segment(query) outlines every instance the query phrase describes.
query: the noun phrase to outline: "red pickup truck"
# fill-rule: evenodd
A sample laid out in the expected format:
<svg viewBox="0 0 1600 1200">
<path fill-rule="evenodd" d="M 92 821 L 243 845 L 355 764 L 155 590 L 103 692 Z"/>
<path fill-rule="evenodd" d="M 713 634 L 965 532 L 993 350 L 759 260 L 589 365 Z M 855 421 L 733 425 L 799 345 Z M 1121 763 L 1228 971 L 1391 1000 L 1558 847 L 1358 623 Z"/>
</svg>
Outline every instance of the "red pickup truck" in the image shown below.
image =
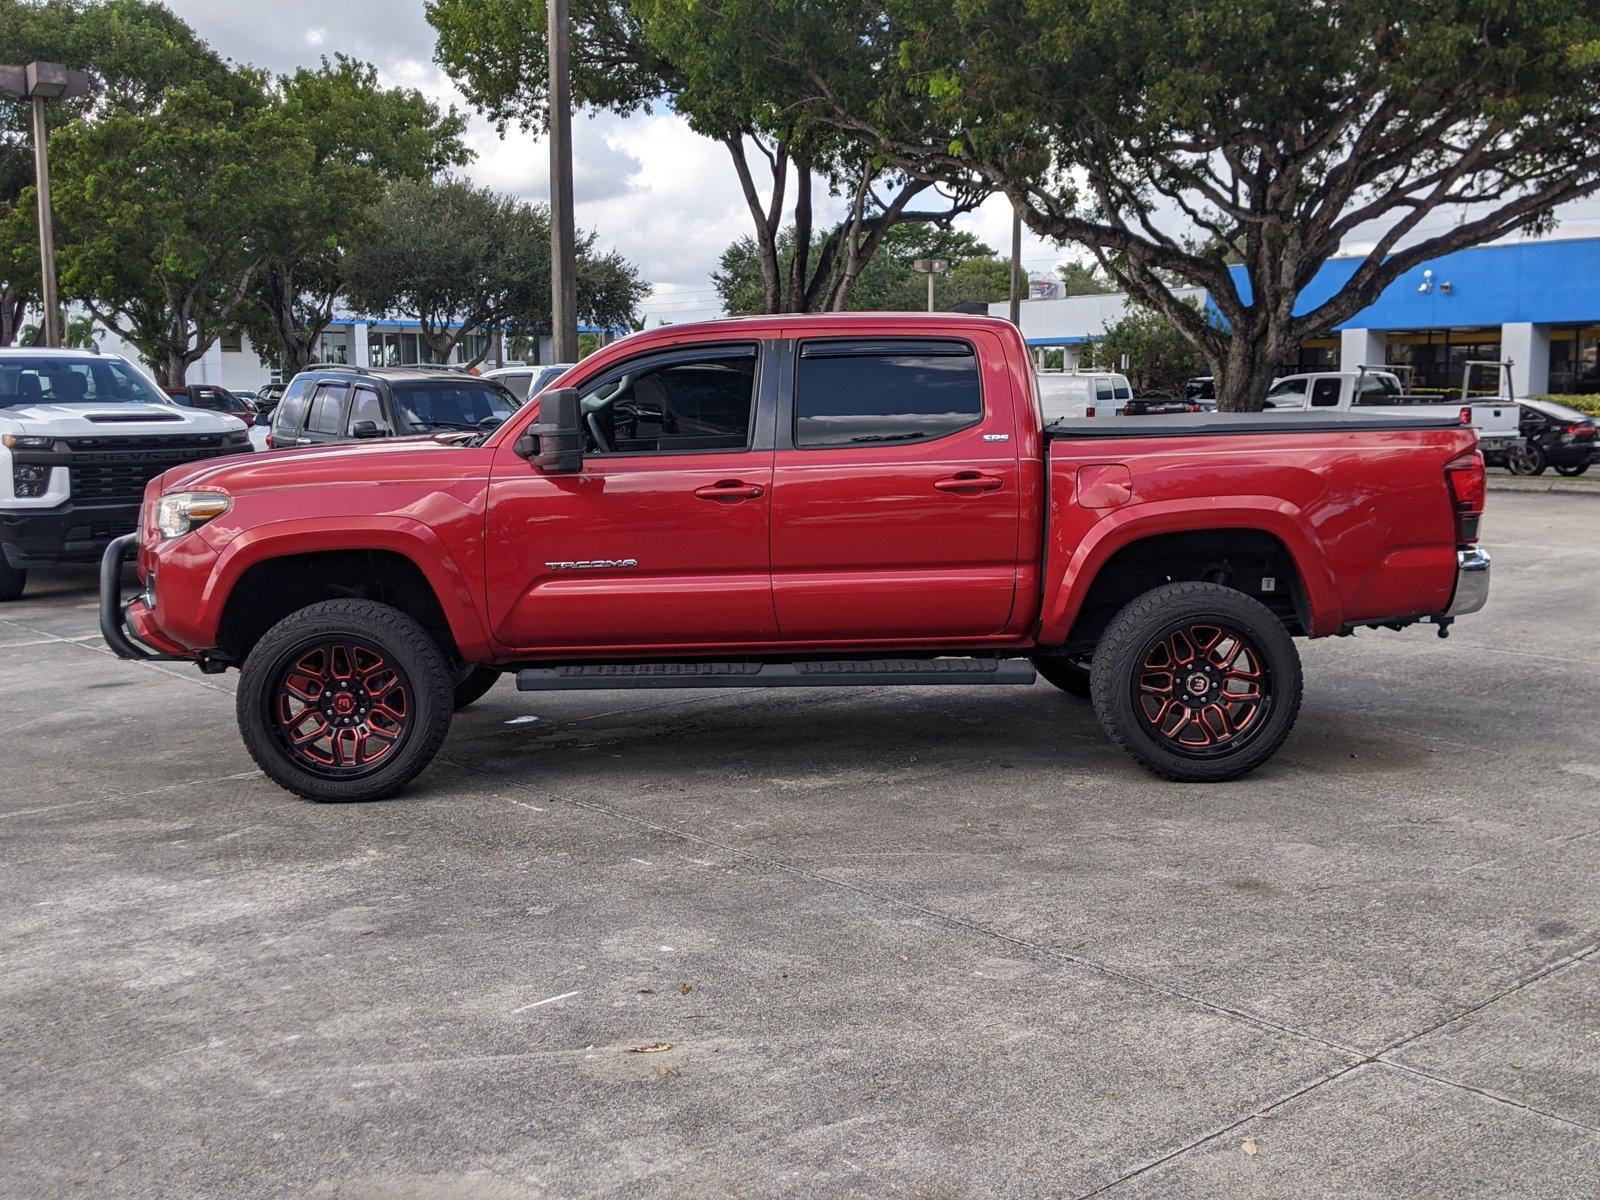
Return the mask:
<svg viewBox="0 0 1600 1200">
<path fill-rule="evenodd" d="M 979 317 L 852 314 L 738 319 L 666 328 L 626 338 L 585 359 L 498 428 L 280 452 L 171 469 L 147 488 L 140 529 L 109 549 L 101 571 L 102 631 L 119 655 L 193 660 L 205 672 L 241 667 L 237 715 L 250 754 L 282 786 L 313 800 L 365 800 L 396 792 L 428 764 L 457 710 L 513 670 L 521 689 L 1031 684 L 1037 676 L 1091 701 L 1108 734 L 1148 768 L 1173 780 L 1229 780 L 1267 760 L 1288 735 L 1301 701 L 1301 668 L 1292 637 L 1342 635 L 1359 627 L 1448 622 L 1485 604 L 1490 560 L 1476 545 L 1485 480 L 1473 430 L 1433 417 L 1189 415 L 1043 425 L 1028 349 L 1011 324 Z M 123 604 L 120 565 L 136 550 L 143 591 Z"/>
</svg>

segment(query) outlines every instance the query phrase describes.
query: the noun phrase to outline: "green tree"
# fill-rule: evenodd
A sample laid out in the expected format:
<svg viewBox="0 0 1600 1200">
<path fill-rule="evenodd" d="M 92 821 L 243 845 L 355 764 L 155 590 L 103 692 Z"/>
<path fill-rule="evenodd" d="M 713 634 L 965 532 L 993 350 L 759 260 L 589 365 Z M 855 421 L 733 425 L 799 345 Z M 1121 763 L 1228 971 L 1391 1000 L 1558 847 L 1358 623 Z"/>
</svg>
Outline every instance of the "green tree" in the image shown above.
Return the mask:
<svg viewBox="0 0 1600 1200">
<path fill-rule="evenodd" d="M 348 298 L 361 312 L 398 312 L 417 320 L 432 361 L 443 362 L 468 338 L 503 326 L 515 336 L 547 328 L 550 320 L 549 210 L 455 180 L 396 181 L 373 211 L 372 234 L 355 248 L 349 266 Z M 578 238 L 578 298 L 580 319 L 606 327 L 626 327 L 648 289 L 635 268 L 616 254 L 596 254 L 592 232 Z M 470 361 L 481 362 L 490 339 L 484 338 L 485 349 Z"/>
<path fill-rule="evenodd" d="M 241 323 L 254 345 L 292 374 L 311 364 L 322 333 L 332 321 L 336 302 L 349 286 L 354 247 L 375 236 L 374 211 L 390 180 L 425 180 L 470 158 L 461 139 L 465 123 L 453 110 L 445 113 L 416 90 L 381 88 L 371 65 L 340 56 L 313 69 L 301 69 L 278 80 L 271 99 L 281 121 L 311 144 L 308 168 L 286 179 L 283 187 L 265 200 L 261 233 L 268 251 L 247 295 Z"/>
<path fill-rule="evenodd" d="M 168 386 L 182 385 L 189 365 L 200 358 L 223 331 L 236 327 L 247 291 L 267 253 L 263 216 L 277 194 L 308 167 L 311 149 L 266 103 L 257 80 L 244 99 L 231 98 L 205 85 L 167 89 L 155 107 L 142 112 L 119 109 L 62 127 L 52 139 L 53 189 L 63 295 L 81 301 L 100 322 L 136 346 Z"/>
<path fill-rule="evenodd" d="M 1181 396 L 1189 378 L 1205 373 L 1205 358 L 1177 324 L 1161 314 L 1142 307 L 1132 307 L 1121 318 L 1104 326 L 1104 336 L 1087 348 L 1087 359 L 1095 365 L 1126 372 L 1136 394 L 1157 393 Z"/>
<path fill-rule="evenodd" d="M 1094 263 L 1088 264 L 1075 261 L 1069 261 L 1057 265 L 1056 273 L 1063 286 L 1063 295 L 1068 296 L 1106 294 L 1116 290 Z"/>
<path fill-rule="evenodd" d="M 144 0 L 44 0 L 0 0 L 0 58 L 7 62 L 54 61 L 89 73 L 94 85 L 89 98 L 45 106 L 50 129 L 113 111 L 140 112 L 156 106 L 169 86 L 202 84 L 223 93 L 246 85 L 189 28 L 162 5 Z M 39 298 L 37 233 L 33 226 L 33 161 L 29 105 L 0 96 L 0 228 L 6 235 L 0 242 L 0 346 L 9 345 L 17 337 L 23 310 Z"/>
<path fill-rule="evenodd" d="M 748 31 L 748 52 L 785 76 L 766 96 L 865 138 L 894 164 L 919 177 L 1002 189 L 1039 236 L 1086 245 L 1117 285 L 1177 324 L 1208 358 L 1226 409 L 1259 409 L 1277 364 L 1368 305 L 1392 282 L 1441 254 L 1524 230 L 1547 228 L 1553 207 L 1600 188 L 1600 49 L 1594 0 L 1342 0 L 1070 0 L 1022 5 L 1008 0 L 719 0 L 714 15 L 695 0 L 654 0 L 712 25 L 731 23 Z M 1324 261 L 1354 245 L 1361 259 L 1345 281 L 1327 293 L 1305 294 Z M 1181 303 L 1178 285 L 1204 286 L 1224 320 L 1220 328 Z M 832 32 L 823 52 L 795 29 L 825 20 Z"/>
<path fill-rule="evenodd" d="M 944 195 L 931 181 L 890 169 L 853 134 L 814 119 L 805 106 L 788 106 L 771 98 L 785 87 L 786 67 L 750 50 L 749 32 L 702 5 L 663 4 L 650 0 L 574 0 L 572 84 L 576 104 L 626 114 L 664 101 L 684 116 L 695 131 L 720 143 L 730 155 L 753 224 L 750 244 L 761 278 L 761 312 L 841 309 L 892 227 L 913 223 L 943 224 L 980 203 L 988 189 L 963 187 Z M 439 34 L 436 58 L 501 129 L 513 121 L 538 130 L 546 124 L 546 5 L 544 0 L 429 0 L 426 13 Z M 837 35 L 831 22 L 806 13 L 788 26 L 787 37 L 805 41 L 814 55 L 826 57 Z M 845 201 L 845 215 L 834 223 L 818 223 L 818 194 L 836 195 Z M 763 19 L 785 18 L 774 8 L 761 13 Z M 871 89 L 872 79 L 855 79 L 858 89 Z M 784 234 L 790 224 L 796 233 L 786 244 Z"/>
</svg>

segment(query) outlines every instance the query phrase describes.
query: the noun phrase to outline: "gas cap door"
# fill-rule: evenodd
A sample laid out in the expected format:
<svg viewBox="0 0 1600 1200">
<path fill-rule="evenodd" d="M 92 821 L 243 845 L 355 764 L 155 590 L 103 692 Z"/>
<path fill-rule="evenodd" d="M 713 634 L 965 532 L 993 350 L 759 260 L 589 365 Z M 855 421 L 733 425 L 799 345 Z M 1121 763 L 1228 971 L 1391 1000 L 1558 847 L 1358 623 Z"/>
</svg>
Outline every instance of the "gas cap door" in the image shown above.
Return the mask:
<svg viewBox="0 0 1600 1200">
<path fill-rule="evenodd" d="M 1077 499 L 1080 506 L 1089 509 L 1107 509 L 1117 507 L 1130 501 L 1132 497 L 1132 482 L 1129 470 L 1123 464 L 1093 464 L 1082 467 L 1078 472 Z"/>
</svg>

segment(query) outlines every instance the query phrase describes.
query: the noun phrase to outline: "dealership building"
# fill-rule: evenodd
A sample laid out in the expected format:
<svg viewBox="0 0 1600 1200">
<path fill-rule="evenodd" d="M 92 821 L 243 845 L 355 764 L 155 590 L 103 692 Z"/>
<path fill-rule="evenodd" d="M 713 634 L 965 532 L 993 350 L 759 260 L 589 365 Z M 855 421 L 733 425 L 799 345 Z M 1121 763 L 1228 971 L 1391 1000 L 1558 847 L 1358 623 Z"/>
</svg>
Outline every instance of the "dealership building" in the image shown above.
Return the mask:
<svg viewBox="0 0 1600 1200">
<path fill-rule="evenodd" d="M 1355 369 L 1362 365 L 1409 366 L 1416 390 L 1452 390 L 1461 386 L 1465 361 L 1510 361 L 1517 395 L 1600 393 L 1600 236 L 1552 237 L 1491 244 L 1442 256 L 1404 273 L 1370 305 L 1327 337 L 1307 342 L 1297 361 L 1284 364 L 1284 370 Z M 1060 347 L 1071 370 L 1084 345 L 1095 340 L 1126 311 L 1127 297 L 1117 294 L 1023 301 L 1021 327 L 1029 345 L 1041 352 Z M 1364 261 L 1359 257 L 1340 257 L 1327 262 L 1300 298 L 1297 311 L 1309 311 L 1338 290 Z M 1250 294 L 1241 268 L 1235 268 L 1236 283 L 1247 302 Z M 1006 316 L 1006 304 L 990 305 L 991 313 Z M 1192 288 L 1182 293 L 1200 300 L 1206 293 Z"/>
</svg>

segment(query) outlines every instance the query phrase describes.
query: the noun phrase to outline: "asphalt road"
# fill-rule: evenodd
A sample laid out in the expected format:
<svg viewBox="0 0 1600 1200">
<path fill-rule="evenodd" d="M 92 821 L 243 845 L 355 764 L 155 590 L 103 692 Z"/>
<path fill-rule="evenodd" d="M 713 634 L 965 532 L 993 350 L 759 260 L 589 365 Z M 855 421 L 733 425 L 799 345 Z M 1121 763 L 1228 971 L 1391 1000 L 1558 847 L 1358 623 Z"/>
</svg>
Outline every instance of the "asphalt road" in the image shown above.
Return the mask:
<svg viewBox="0 0 1600 1200">
<path fill-rule="evenodd" d="M 1600 506 L 1588 496 L 1495 494 L 1485 528 L 1496 569 L 1491 607 L 1442 642 L 1423 629 L 1306 644 L 1307 692 L 1299 727 L 1275 762 L 1240 784 L 1190 788 L 1158 783 L 1108 746 L 1085 705 L 1048 688 L 520 696 L 508 681 L 458 719 L 441 760 L 401 799 L 365 807 L 295 802 L 253 770 L 233 727 L 231 678 L 113 660 L 98 643 L 89 575 L 46 575 L 0 614 L 0 681 L 5 733 L 0 799 L 0 1196 L 318 1197 L 447 1200 L 530 1196 L 969 1197 L 1596 1196 L 1600 1188 Z"/>
</svg>

